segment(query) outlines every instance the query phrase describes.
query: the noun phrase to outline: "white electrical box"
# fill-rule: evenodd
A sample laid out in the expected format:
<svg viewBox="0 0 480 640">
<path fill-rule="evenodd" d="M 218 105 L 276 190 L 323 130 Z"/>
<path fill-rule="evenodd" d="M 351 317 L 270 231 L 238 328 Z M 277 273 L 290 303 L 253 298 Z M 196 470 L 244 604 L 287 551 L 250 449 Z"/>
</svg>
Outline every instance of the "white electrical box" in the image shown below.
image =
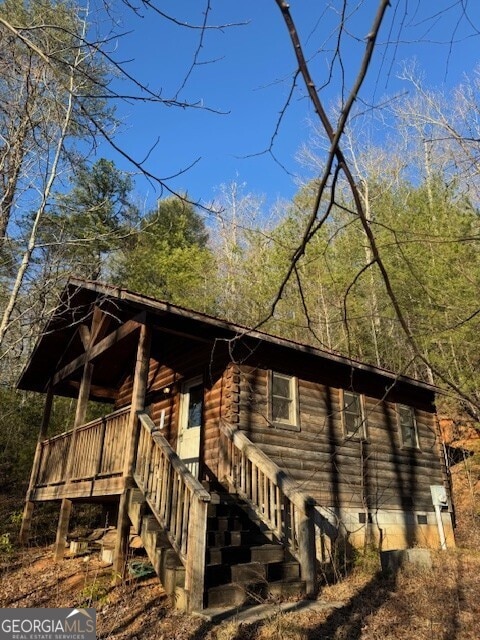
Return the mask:
<svg viewBox="0 0 480 640">
<path fill-rule="evenodd" d="M 445 487 L 442 485 L 431 485 L 430 487 L 432 499 L 433 506 L 447 506 L 448 504 L 447 493 Z"/>
</svg>

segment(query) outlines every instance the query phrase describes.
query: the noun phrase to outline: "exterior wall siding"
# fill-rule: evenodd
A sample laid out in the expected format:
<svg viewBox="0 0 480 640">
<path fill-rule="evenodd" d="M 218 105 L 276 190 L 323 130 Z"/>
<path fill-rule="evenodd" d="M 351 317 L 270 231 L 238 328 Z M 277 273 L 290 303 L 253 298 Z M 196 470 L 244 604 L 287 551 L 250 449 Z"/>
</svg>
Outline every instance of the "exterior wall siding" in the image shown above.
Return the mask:
<svg viewBox="0 0 480 640">
<path fill-rule="evenodd" d="M 365 535 L 386 548 L 400 548 L 427 541 L 438 546 L 438 533 L 429 486 L 433 484 L 445 485 L 445 470 L 439 444 L 435 411 L 426 398 L 384 398 L 365 395 L 364 406 L 367 425 L 366 440 L 345 437 L 342 421 L 340 387 L 310 380 L 298 379 L 298 395 L 300 423 L 298 432 L 269 423 L 267 369 L 243 366 L 239 369 L 238 396 L 238 427 L 297 482 L 300 489 L 313 497 L 317 504 L 327 509 L 332 527 L 340 522 L 355 546 L 365 542 Z M 415 412 L 420 449 L 404 448 L 398 424 L 395 400 L 416 405 Z M 450 514 L 446 513 L 447 537 L 452 544 L 453 536 Z M 360 512 L 375 520 L 364 525 L 360 522 Z M 419 524 L 417 515 L 428 515 L 428 524 Z"/>
</svg>

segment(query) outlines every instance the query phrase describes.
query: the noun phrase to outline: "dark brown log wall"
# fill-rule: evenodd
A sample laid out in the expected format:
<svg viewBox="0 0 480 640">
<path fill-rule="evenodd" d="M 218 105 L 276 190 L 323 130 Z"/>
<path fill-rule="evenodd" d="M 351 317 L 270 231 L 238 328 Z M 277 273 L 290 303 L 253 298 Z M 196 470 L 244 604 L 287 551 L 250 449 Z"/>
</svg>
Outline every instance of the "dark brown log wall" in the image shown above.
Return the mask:
<svg viewBox="0 0 480 640">
<path fill-rule="evenodd" d="M 396 405 L 392 399 L 383 399 L 377 390 L 377 397 L 365 397 L 365 410 L 367 421 L 367 440 L 349 439 L 344 436 L 340 408 L 340 388 L 308 380 L 299 380 L 300 431 L 291 431 L 268 424 L 267 373 L 265 369 L 243 366 L 239 369 L 238 400 L 238 426 L 280 466 L 288 471 L 302 489 L 310 493 L 321 505 L 376 509 L 401 508 L 409 510 L 432 509 L 430 484 L 444 484 L 438 442 L 434 409 L 427 398 L 416 398 L 416 416 L 420 449 L 407 449 L 402 446 L 401 437 L 397 424 Z M 409 397 L 397 397 L 403 403 L 414 403 L 416 391 Z M 323 375 L 328 377 L 327 364 Z"/>
</svg>

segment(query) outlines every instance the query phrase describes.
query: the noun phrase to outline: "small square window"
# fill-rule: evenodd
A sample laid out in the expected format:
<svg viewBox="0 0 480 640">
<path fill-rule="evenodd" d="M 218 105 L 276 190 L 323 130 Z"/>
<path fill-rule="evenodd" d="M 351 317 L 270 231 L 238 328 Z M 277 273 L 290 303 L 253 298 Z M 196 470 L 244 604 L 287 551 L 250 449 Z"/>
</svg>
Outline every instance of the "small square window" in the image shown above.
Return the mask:
<svg viewBox="0 0 480 640">
<path fill-rule="evenodd" d="M 398 405 L 397 410 L 398 422 L 401 434 L 402 442 L 403 447 L 419 449 L 419 444 L 417 428 L 414 409 L 411 407 L 404 405 Z"/>
<path fill-rule="evenodd" d="M 344 431 L 346 438 L 354 438 L 365 439 L 366 435 L 365 420 L 362 396 L 355 392 L 343 390 L 342 417 Z"/>
<path fill-rule="evenodd" d="M 270 416 L 271 422 L 277 426 L 290 429 L 299 430 L 298 399 L 296 378 L 275 372 L 271 372 L 270 379 Z"/>
<path fill-rule="evenodd" d="M 364 524 L 369 523 L 369 524 L 373 523 L 373 517 L 371 513 L 359 512 L 358 514 L 359 522 L 360 524 Z"/>
</svg>

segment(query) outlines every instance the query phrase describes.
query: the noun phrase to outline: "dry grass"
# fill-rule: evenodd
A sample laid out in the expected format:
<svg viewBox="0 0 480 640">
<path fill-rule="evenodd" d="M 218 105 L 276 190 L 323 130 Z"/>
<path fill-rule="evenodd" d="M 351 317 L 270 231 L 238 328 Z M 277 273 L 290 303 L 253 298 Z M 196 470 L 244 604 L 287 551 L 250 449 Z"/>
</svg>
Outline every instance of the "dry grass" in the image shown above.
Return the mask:
<svg viewBox="0 0 480 640">
<path fill-rule="evenodd" d="M 84 559 L 71 559 L 56 565 L 51 562 L 51 548 L 34 548 L 23 551 L 10 550 L 0 554 L 0 607 L 64 607 L 92 605 L 97 608 L 98 637 L 107 640 L 405 640 L 480 640 L 480 439 L 462 443 L 466 449 L 474 452 L 453 469 L 453 481 L 458 521 L 457 533 L 458 549 L 445 552 L 433 552 L 433 570 L 404 569 L 395 576 L 384 576 L 370 563 L 359 566 L 341 583 L 325 587 L 319 597 L 324 601 L 345 603 L 341 608 L 273 615 L 262 623 L 237 625 L 234 621 L 213 626 L 196 617 L 175 612 L 157 580 L 134 582 L 112 589 L 110 585 L 110 571 L 102 566 L 95 555 Z"/>
<path fill-rule="evenodd" d="M 461 549 L 443 553 L 435 552 L 433 571 L 415 569 L 403 570 L 395 577 L 388 578 L 378 573 L 367 573 L 359 569 L 341 583 L 325 589 L 320 597 L 333 601 L 344 600 L 344 607 L 318 612 L 311 611 L 276 615 L 260 623 L 238 626 L 234 621 L 213 626 L 198 619 L 175 611 L 156 579 L 130 583 L 114 589 L 110 587 L 110 570 L 103 568 L 95 556 L 84 559 L 71 559 L 55 565 L 51 562 L 51 550 L 33 549 L 14 556 L 4 567 L 0 589 L 0 607 L 48 606 L 52 607 L 93 606 L 97 608 L 98 638 L 153 640 L 409 640 L 478 640 L 480 636 L 480 600 L 478 592 L 480 569 L 480 553 Z"/>
<path fill-rule="evenodd" d="M 461 440 L 454 444 L 463 454 L 461 461 L 452 468 L 452 475 L 454 499 L 457 518 L 456 538 L 458 545 L 469 548 L 480 548 L 480 438 L 478 439 Z"/>
</svg>

